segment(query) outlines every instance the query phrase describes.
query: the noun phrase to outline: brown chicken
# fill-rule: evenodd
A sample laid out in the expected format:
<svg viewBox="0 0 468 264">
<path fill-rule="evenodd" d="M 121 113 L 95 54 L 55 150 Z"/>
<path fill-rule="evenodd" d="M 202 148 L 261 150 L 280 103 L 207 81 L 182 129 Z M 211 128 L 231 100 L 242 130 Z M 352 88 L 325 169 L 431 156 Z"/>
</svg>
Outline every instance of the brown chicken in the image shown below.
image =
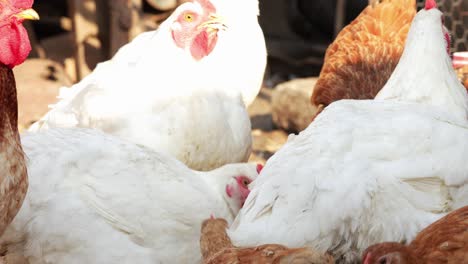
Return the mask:
<svg viewBox="0 0 468 264">
<path fill-rule="evenodd" d="M 330 264 L 334 263 L 333 258 L 326 254 L 321 254 L 309 248 L 297 248 L 291 249 L 281 245 L 275 244 L 270 244 L 247 248 L 238 248 L 233 246 L 226 232 L 227 222 L 223 219 L 215 219 L 211 218 L 203 222 L 201 232 L 200 246 L 204 264 L 264 264 L 285 264 L 289 263 L 300 264 Z"/>
<path fill-rule="evenodd" d="M 26 29 L 22 26 L 22 22 L 26 19 L 38 19 L 38 14 L 31 8 L 33 0 L 0 0 L 0 42 L 2 45 L 0 48 L 0 236 L 13 219 L 19 210 L 26 195 L 27 187 L 28 186 L 26 164 L 23 151 L 20 142 L 20 138 L 18 130 L 18 110 L 15 79 L 12 68 L 21 63 L 26 59 L 31 49 Z"/>
<path fill-rule="evenodd" d="M 323 66 L 310 101 L 319 108 L 317 114 L 325 107 L 335 101 L 342 99 L 373 99 L 387 81 L 397 64 L 402 54 L 407 34 L 411 23 L 416 13 L 416 5 L 415 0 L 383 0 L 365 8 L 358 17 L 341 31 L 331 45 L 327 49 Z"/>
<path fill-rule="evenodd" d="M 421 231 L 411 243 L 407 246 L 397 243 L 387 242 L 374 245 L 365 250 L 363 257 L 363 264 L 443 264 L 464 264 L 468 263 L 468 206 L 464 207 L 454 211 L 430 225 Z"/>
</svg>

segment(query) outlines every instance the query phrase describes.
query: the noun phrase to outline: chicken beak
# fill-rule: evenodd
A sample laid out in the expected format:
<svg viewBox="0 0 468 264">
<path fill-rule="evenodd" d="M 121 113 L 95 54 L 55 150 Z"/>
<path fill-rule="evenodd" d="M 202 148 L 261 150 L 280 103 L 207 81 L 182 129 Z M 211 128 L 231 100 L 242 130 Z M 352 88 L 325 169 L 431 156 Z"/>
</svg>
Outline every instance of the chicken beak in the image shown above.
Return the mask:
<svg viewBox="0 0 468 264">
<path fill-rule="evenodd" d="M 209 16 L 209 20 L 203 23 L 198 26 L 198 29 L 205 29 L 205 28 L 209 31 L 213 31 L 226 30 L 227 28 L 225 21 L 222 17 L 221 17 L 217 15 L 213 14 Z"/>
<path fill-rule="evenodd" d="M 16 17 L 21 18 L 19 19 L 30 20 L 39 20 L 39 15 L 36 11 L 31 8 L 30 9 L 26 9 L 17 14 L 16 13 Z"/>
</svg>

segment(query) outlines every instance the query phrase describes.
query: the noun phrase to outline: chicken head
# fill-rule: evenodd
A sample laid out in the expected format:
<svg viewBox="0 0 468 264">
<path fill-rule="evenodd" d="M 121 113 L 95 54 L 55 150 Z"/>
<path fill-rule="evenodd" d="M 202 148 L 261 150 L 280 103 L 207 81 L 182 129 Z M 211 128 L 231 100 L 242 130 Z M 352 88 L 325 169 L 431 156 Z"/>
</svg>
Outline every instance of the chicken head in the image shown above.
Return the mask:
<svg viewBox="0 0 468 264">
<path fill-rule="evenodd" d="M 239 208 L 239 211 L 241 207 L 242 207 L 250 192 L 248 185 L 253 181 L 249 177 L 242 175 L 239 176 L 235 176 L 231 182 L 232 183 L 227 184 L 225 190 L 228 197 L 234 202 L 235 206 L 235 208 Z"/>
<path fill-rule="evenodd" d="M 193 0 L 195 1 L 185 3 L 178 7 L 174 13 L 176 18 L 171 27 L 172 38 L 178 47 L 184 49 L 189 50 L 193 58 L 198 61 L 207 56 L 212 52 L 216 45 L 218 37 L 218 31 L 226 28 L 223 22 L 223 19 L 216 14 L 216 9 L 210 1 L 206 0 Z"/>
<path fill-rule="evenodd" d="M 412 259 L 412 257 L 405 246 L 402 244 L 394 242 L 387 242 L 383 243 L 369 247 L 363 255 L 363 264 L 400 264 L 413 263 L 411 262 L 406 262 Z"/>
<path fill-rule="evenodd" d="M 1 63 L 11 68 L 23 62 L 29 54 L 31 47 L 27 32 L 21 23 L 26 19 L 30 19 L 35 20 L 40 19 L 38 15 L 32 8 L 33 0 L 0 0 L 0 34 L 2 37 L 0 40 L 0 45 L 2 48 L 0 51 L 0 63 Z"/>
</svg>

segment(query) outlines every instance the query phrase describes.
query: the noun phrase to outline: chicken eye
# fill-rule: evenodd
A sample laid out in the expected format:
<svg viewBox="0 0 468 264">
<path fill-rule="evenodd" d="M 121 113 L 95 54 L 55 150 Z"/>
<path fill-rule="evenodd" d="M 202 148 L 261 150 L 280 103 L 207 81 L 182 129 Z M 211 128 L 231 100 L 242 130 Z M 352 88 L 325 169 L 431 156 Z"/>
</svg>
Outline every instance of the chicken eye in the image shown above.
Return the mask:
<svg viewBox="0 0 468 264">
<path fill-rule="evenodd" d="M 387 264 L 387 258 L 384 256 L 378 260 L 378 263 L 381 264 Z"/>
<path fill-rule="evenodd" d="M 190 13 L 188 13 L 184 15 L 184 20 L 187 22 L 192 22 L 194 18 L 194 15 Z"/>
<path fill-rule="evenodd" d="M 244 179 L 243 181 L 243 185 L 247 187 L 250 182 L 248 181 L 250 180 Z"/>
</svg>

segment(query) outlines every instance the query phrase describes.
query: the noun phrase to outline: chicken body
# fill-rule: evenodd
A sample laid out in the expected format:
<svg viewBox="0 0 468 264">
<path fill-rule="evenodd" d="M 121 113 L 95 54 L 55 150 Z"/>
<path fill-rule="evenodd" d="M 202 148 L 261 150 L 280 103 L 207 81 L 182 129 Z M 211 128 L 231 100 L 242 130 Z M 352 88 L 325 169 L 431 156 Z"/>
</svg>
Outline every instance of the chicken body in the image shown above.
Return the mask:
<svg viewBox="0 0 468 264">
<path fill-rule="evenodd" d="M 266 62 L 266 50 L 263 34 L 257 22 L 258 8 L 258 1 L 218 1 L 197 0 L 182 5 L 162 24 L 157 31 L 144 33 L 125 46 L 109 61 L 99 64 L 91 74 L 70 89 L 62 89 L 59 102 L 39 121 L 31 127 L 30 131 L 42 130 L 52 127 L 89 127 L 98 129 L 159 151 L 166 151 L 193 169 L 202 170 L 214 169 L 227 163 L 247 161 L 251 151 L 251 123 L 245 106 L 252 102 L 260 89 Z M 208 14 L 208 21 L 194 28 L 216 22 L 217 27 L 225 27 L 221 30 L 196 37 L 194 43 L 205 40 L 217 33 L 217 38 L 205 43 L 211 47 L 203 51 L 204 45 L 197 49 L 190 48 L 191 38 L 185 39 L 185 33 L 173 40 L 174 32 L 182 27 L 178 21 L 188 19 L 187 14 L 197 17 L 196 13 L 185 12 L 201 12 L 196 2 L 202 2 L 210 7 Z M 235 10 L 242 11 L 245 6 L 245 15 L 239 16 Z M 200 59 L 195 59 L 205 52 L 210 53 Z M 225 18 L 221 25 L 221 19 L 216 16 Z M 188 44 L 185 48 L 177 46 Z M 214 7 L 217 13 L 211 12 Z"/>
<path fill-rule="evenodd" d="M 311 98 L 312 103 L 321 109 L 335 101 L 343 99 L 373 99 L 387 81 L 397 64 L 402 53 L 409 28 L 416 12 L 416 5 L 415 0 L 384 0 L 376 4 L 370 5 L 350 24 L 341 31 L 331 45 L 327 49 L 323 66 L 318 80 L 313 91 Z"/>
<path fill-rule="evenodd" d="M 397 243 L 388 242 L 375 245 L 368 248 L 363 255 L 364 264 L 390 263 L 411 264 L 435 264 L 458 263 L 468 263 L 468 206 L 466 206 L 454 211 L 433 223 L 421 231 L 411 243 L 407 246 Z"/>
<path fill-rule="evenodd" d="M 291 136 L 287 143 L 268 160 L 258 179 L 252 183 L 250 195 L 228 233 L 234 244 L 242 247 L 273 243 L 293 247 L 311 247 L 321 252 L 330 251 L 335 258 L 346 263 L 354 263 L 368 246 L 383 241 L 410 241 L 422 229 L 451 210 L 468 203 L 468 168 L 463 159 L 468 155 L 468 124 L 453 118 L 450 113 L 430 106 L 401 102 L 396 110 L 394 102 L 387 102 L 342 100 L 327 107 L 308 128 L 296 136 Z"/>
<path fill-rule="evenodd" d="M 84 129 L 65 129 L 61 128 L 21 136 L 27 158 L 30 186 L 23 206 L 1 239 L 1 244 L 10 254 L 17 253 L 26 257 L 31 264 L 40 263 L 195 263 L 201 259 L 198 242 L 200 231 L 199 227 L 207 214 L 213 213 L 232 221 L 245 199 L 244 187 L 237 177 L 253 180 L 257 176 L 256 164 L 230 164 L 209 172 L 194 172 L 172 157 L 94 130 Z"/>
<path fill-rule="evenodd" d="M 468 165 L 464 159 L 468 154 L 468 94 L 457 78 L 446 50 L 447 45 L 440 11 L 434 8 L 418 12 L 412 24 L 401 60 L 387 83 L 375 100 L 340 100 L 329 105 L 309 126 L 297 136 L 291 135 L 286 144 L 268 160 L 257 180 L 251 184 L 251 192 L 243 208 L 228 231 L 228 235 L 236 246 L 252 246 L 275 242 L 290 247 L 309 246 L 323 252 L 328 250 L 340 263 L 354 263 L 359 260 L 364 249 L 373 244 L 384 241 L 411 241 L 420 230 L 452 210 L 468 204 Z"/>
</svg>

